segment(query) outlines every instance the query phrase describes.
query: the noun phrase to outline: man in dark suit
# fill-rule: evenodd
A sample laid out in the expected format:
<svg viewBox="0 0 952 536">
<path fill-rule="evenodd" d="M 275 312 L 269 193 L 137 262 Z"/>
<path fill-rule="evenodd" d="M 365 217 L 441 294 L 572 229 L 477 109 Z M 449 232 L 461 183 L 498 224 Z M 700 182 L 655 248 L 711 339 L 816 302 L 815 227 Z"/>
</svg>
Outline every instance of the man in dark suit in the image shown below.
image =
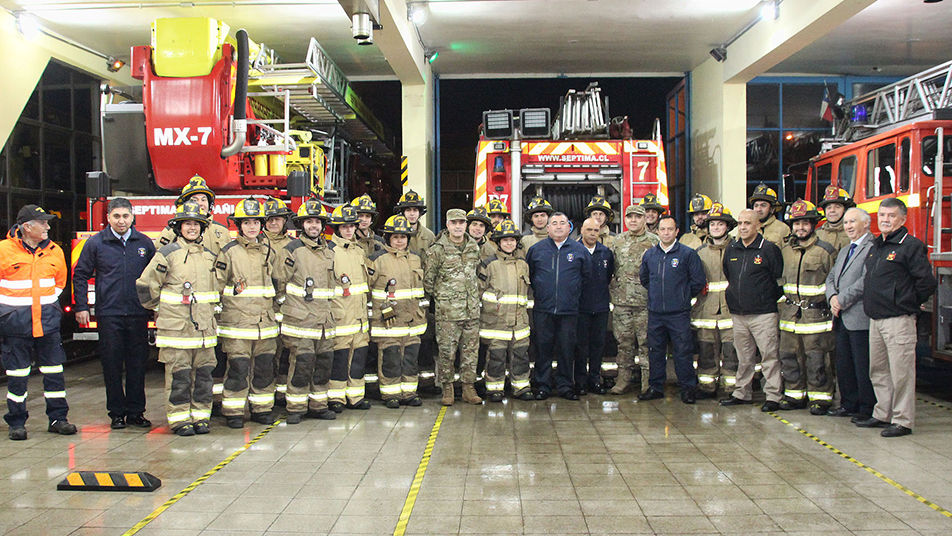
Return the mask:
<svg viewBox="0 0 952 536">
<path fill-rule="evenodd" d="M 871 416 L 876 399 L 869 373 L 869 318 L 863 310 L 863 301 L 865 262 L 874 237 L 869 231 L 871 217 L 864 209 L 850 208 L 843 218 L 845 231 L 851 243 L 841 249 L 826 281 L 826 296 L 835 318 L 834 329 L 836 336 L 836 372 L 842 405 L 828 414 L 833 416 L 850 417 L 853 423 L 868 420 Z"/>
</svg>

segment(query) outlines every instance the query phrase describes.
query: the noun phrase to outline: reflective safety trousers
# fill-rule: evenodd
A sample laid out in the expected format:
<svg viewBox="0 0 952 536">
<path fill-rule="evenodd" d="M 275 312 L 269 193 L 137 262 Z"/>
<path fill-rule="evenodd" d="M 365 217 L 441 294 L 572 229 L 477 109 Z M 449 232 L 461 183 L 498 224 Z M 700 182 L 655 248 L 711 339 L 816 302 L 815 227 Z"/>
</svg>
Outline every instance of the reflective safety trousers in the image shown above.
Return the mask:
<svg viewBox="0 0 952 536">
<path fill-rule="evenodd" d="M 527 340 L 530 334 L 527 309 L 530 292 L 529 268 L 525 261 L 513 255 L 500 251 L 495 255 L 491 256 L 480 262 L 477 275 L 482 301 L 479 335 L 484 342 L 495 340 L 504 341 L 518 341 Z"/>
</svg>

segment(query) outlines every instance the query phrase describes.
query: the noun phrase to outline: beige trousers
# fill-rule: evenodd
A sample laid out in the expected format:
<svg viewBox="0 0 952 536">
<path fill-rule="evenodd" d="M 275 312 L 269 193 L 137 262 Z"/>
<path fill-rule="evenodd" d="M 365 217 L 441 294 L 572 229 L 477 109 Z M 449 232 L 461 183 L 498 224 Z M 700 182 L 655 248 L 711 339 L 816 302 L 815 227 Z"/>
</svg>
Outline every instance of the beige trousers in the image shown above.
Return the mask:
<svg viewBox="0 0 952 536">
<path fill-rule="evenodd" d="M 778 402 L 782 399 L 783 386 L 779 356 L 779 313 L 756 315 L 732 315 L 733 323 L 733 337 L 738 360 L 734 397 L 743 400 L 752 400 L 751 383 L 754 375 L 758 348 L 762 357 L 762 371 L 764 378 L 764 392 L 768 401 Z"/>
<path fill-rule="evenodd" d="M 869 335 L 870 367 L 869 374 L 877 400 L 872 416 L 879 420 L 913 429 L 915 418 L 915 399 L 916 365 L 915 349 L 917 337 L 915 315 L 905 315 L 883 319 L 871 319 Z"/>
</svg>

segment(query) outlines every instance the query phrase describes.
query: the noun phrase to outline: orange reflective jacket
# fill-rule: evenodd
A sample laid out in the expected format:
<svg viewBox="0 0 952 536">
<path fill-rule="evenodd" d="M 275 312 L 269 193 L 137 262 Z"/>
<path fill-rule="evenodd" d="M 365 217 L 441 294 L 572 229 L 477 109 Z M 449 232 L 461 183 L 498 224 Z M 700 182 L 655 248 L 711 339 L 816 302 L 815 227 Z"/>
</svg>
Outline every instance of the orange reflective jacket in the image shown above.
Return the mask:
<svg viewBox="0 0 952 536">
<path fill-rule="evenodd" d="M 60 330 L 62 311 L 58 299 L 66 284 L 67 272 L 64 254 L 60 246 L 48 239 L 40 243 L 33 251 L 22 240 L 19 226 L 14 226 L 9 232 L 6 240 L 0 241 L 0 335 L 15 337 L 40 337 Z"/>
</svg>

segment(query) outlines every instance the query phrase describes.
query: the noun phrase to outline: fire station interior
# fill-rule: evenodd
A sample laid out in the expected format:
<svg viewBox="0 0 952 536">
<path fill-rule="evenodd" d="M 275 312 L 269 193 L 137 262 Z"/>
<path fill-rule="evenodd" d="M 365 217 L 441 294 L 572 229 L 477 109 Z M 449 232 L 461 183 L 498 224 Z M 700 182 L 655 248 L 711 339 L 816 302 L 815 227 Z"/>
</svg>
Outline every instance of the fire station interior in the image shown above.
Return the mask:
<svg viewBox="0 0 952 536">
<path fill-rule="evenodd" d="M 412 188 L 428 202 L 423 222 L 438 233 L 446 209 L 480 204 L 477 153 L 483 111 L 549 108 L 550 127 L 570 89 L 579 92 L 598 81 L 614 115 L 628 115 L 635 140 L 654 140 L 664 149 L 668 206 L 685 228 L 688 202 L 699 191 L 738 213 L 757 184 L 765 183 L 786 203 L 811 195 L 807 175 L 838 120 L 855 127 L 854 116 L 823 118 L 820 106 L 847 102 L 950 62 L 952 5 L 944 0 L 689 0 L 671 2 L 608 0 L 372 0 L 129 2 L 0 0 L 0 216 L 3 234 L 14 225 L 19 207 L 33 202 L 58 215 L 49 233 L 71 259 L 73 238 L 90 228 L 87 172 L 109 171 L 114 195 L 176 195 L 156 183 L 148 153 L 121 129 L 141 129 L 141 115 L 123 115 L 142 98 L 143 81 L 132 72 L 135 48 L 153 43 L 152 24 L 159 19 L 206 17 L 226 24 L 231 34 L 244 27 L 273 70 L 311 69 L 352 92 L 307 93 L 323 107 L 297 126 L 314 138 L 295 142 L 324 154 L 322 192 L 331 204 L 370 192 L 385 217 L 402 194 Z M 716 398 L 687 406 L 678 399 L 672 366 L 666 399 L 642 402 L 633 393 L 561 399 L 442 406 L 425 373 L 422 407 L 384 408 L 368 374 L 369 411 L 346 410 L 333 421 L 310 419 L 289 427 L 279 407 L 275 426 L 246 422 L 243 430 L 229 429 L 220 415 L 212 418 L 210 435 L 177 437 L 166 424 L 163 366 L 152 362 L 146 380 L 148 429 L 111 430 L 96 343 L 72 320 L 69 286 L 61 297 L 69 418 L 80 432 L 66 437 L 46 432 L 41 373 L 30 377 L 28 441 L 0 441 L 0 535 L 507 534 L 951 534 L 952 526 L 952 400 L 950 362 L 934 354 L 931 338 L 952 340 L 952 269 L 938 266 L 940 303 L 926 305 L 940 331 L 921 321 L 915 434 L 891 440 L 835 416 L 812 416 L 807 410 L 761 413 L 759 405 L 720 407 Z M 557 184 L 538 177 L 524 181 L 510 195 L 521 202 L 540 192 L 576 219 L 592 194 L 603 193 L 620 206 L 622 194 L 611 181 Z M 939 222 L 937 236 L 952 228 L 949 162 L 952 146 L 946 144 L 944 204 L 938 212 L 920 209 L 922 221 Z M 162 485 L 145 493 L 130 484 L 129 473 L 153 475 Z M 261 181 L 291 173 L 268 160 Z M 260 82 L 248 92 L 284 91 Z M 949 78 L 936 91 L 951 92 Z"/>
</svg>

